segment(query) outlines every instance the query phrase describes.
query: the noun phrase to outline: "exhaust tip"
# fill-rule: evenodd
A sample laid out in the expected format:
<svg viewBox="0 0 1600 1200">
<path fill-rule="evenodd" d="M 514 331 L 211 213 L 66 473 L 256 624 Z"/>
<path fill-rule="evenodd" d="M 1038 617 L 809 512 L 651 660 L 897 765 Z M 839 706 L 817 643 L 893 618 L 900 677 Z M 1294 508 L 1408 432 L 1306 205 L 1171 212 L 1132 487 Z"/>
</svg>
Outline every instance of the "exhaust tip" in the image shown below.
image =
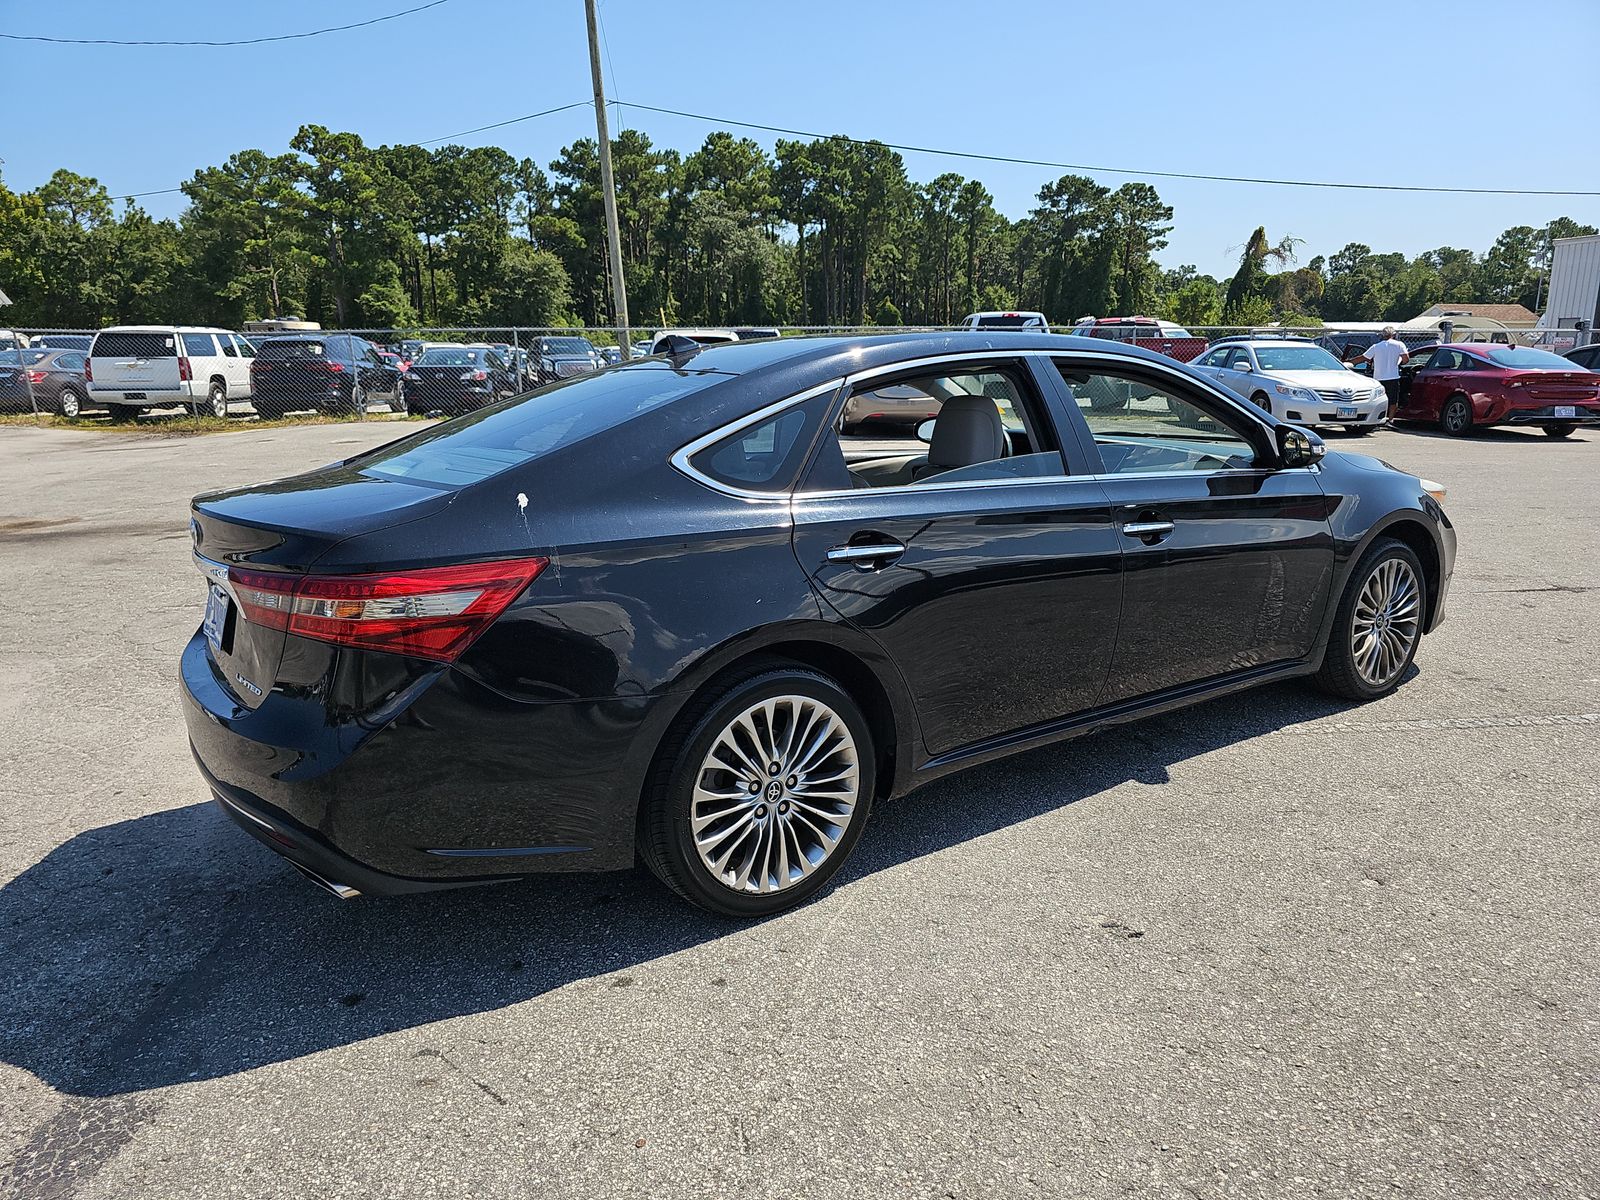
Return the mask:
<svg viewBox="0 0 1600 1200">
<path fill-rule="evenodd" d="M 313 884 L 340 900 L 353 900 L 363 895 L 358 889 L 329 879 L 297 862 L 290 864 Z"/>
</svg>

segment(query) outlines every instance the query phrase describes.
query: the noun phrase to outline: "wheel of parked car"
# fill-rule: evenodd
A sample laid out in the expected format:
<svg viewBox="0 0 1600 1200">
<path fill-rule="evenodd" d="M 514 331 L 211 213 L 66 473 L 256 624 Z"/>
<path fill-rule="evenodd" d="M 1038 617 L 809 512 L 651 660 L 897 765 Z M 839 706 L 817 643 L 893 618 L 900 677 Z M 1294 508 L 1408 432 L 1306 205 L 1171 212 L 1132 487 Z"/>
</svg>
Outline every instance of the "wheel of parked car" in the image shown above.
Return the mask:
<svg viewBox="0 0 1600 1200">
<path fill-rule="evenodd" d="M 58 405 L 61 415 L 69 419 L 75 419 L 80 415 L 83 401 L 83 395 L 71 386 L 63 388 L 59 396 Z"/>
<path fill-rule="evenodd" d="M 849 855 L 867 819 L 875 785 L 875 755 L 871 731 L 859 707 L 835 681 L 808 668 L 772 660 L 733 677 L 694 705 L 665 745 L 645 798 L 640 843 L 648 866 L 674 891 L 705 908 L 730 916 L 765 916 L 801 903 L 821 890 Z"/>
<path fill-rule="evenodd" d="M 1316 681 L 1321 688 L 1340 697 L 1361 701 L 1376 699 L 1394 690 L 1416 653 L 1425 617 L 1426 595 L 1422 565 L 1413 549 L 1393 538 L 1380 538 L 1371 546 L 1354 568 L 1338 605 L 1326 655 Z"/>
<path fill-rule="evenodd" d="M 1271 405 L 1269 397 L 1263 392 L 1258 391 L 1250 397 L 1250 402 L 1263 411 L 1271 413 Z"/>
<path fill-rule="evenodd" d="M 1552 438 L 1562 439 L 1571 436 L 1575 429 L 1574 425 L 1548 425 L 1543 428 L 1546 435 Z"/>
<path fill-rule="evenodd" d="M 259 419 L 264 421 L 280 419 L 286 415 L 287 410 L 280 402 L 270 401 L 260 397 L 253 397 L 252 404 Z"/>
<path fill-rule="evenodd" d="M 118 404 L 107 404 L 107 410 L 112 423 L 126 423 L 134 421 L 139 411 L 138 407 Z"/>
<path fill-rule="evenodd" d="M 367 408 L 367 395 L 363 386 L 358 382 L 353 384 L 351 392 L 346 408 L 346 412 L 359 416 L 365 415 Z"/>
<path fill-rule="evenodd" d="M 1092 410 L 1098 412 L 1126 410 L 1129 406 L 1131 395 L 1129 390 L 1102 376 L 1090 376 L 1083 386 L 1085 394 L 1089 400 Z"/>
<path fill-rule="evenodd" d="M 213 381 L 209 388 L 203 408 L 198 403 L 193 406 L 194 415 L 201 415 L 202 411 L 214 417 L 221 418 L 226 418 L 228 411 L 228 403 L 226 389 L 222 383 Z"/>
<path fill-rule="evenodd" d="M 1440 412 L 1440 425 L 1444 432 L 1452 436 L 1464 436 L 1471 432 L 1473 424 L 1471 404 L 1465 395 L 1457 394 L 1447 399 Z"/>
</svg>

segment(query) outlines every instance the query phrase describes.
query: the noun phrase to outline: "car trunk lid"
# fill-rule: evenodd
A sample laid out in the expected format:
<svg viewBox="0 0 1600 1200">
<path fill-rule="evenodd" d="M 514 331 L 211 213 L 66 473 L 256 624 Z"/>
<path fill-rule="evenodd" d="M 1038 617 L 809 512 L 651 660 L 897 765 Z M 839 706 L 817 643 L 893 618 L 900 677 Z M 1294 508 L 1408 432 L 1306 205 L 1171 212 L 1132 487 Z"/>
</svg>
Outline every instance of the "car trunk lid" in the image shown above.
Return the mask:
<svg viewBox="0 0 1600 1200">
<path fill-rule="evenodd" d="M 191 530 L 195 563 L 207 582 L 206 613 L 202 628 L 222 679 L 244 705 L 253 709 L 262 703 L 275 682 L 287 639 L 285 630 L 249 615 L 280 601 L 271 598 L 273 580 L 306 574 L 332 547 L 348 539 L 422 518 L 449 506 L 453 492 L 413 483 L 367 477 L 340 464 L 283 481 L 197 496 L 191 507 Z"/>
</svg>

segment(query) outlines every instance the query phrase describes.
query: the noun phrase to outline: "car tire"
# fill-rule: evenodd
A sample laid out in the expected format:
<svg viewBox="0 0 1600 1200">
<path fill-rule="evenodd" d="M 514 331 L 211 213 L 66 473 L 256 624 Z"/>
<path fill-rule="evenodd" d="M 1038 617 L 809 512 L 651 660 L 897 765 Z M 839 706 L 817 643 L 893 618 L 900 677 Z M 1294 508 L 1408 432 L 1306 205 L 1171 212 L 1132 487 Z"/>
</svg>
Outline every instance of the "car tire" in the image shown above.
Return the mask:
<svg viewBox="0 0 1600 1200">
<path fill-rule="evenodd" d="M 258 397 L 252 399 L 252 405 L 258 418 L 263 421 L 283 419 L 287 412 L 287 408 L 279 402 L 265 400 Z"/>
<path fill-rule="evenodd" d="M 224 420 L 228 415 L 228 398 L 225 386 L 219 383 L 213 383 L 208 391 L 207 400 L 209 415 Z"/>
<path fill-rule="evenodd" d="M 875 786 L 876 751 L 866 718 L 849 694 L 825 674 L 780 660 L 766 660 L 733 675 L 692 703 L 663 743 L 641 809 L 639 844 L 644 861 L 661 881 L 686 900 L 723 916 L 751 918 L 767 916 L 805 902 L 824 889 L 854 848 L 868 817 Z"/>
<path fill-rule="evenodd" d="M 1548 425 L 1543 427 L 1545 434 L 1551 438 L 1562 439 L 1569 437 L 1575 432 L 1576 427 L 1572 425 Z"/>
<path fill-rule="evenodd" d="M 1262 411 L 1271 414 L 1271 402 L 1266 393 L 1258 391 L 1250 397 L 1250 403 Z"/>
<path fill-rule="evenodd" d="M 1326 654 L 1314 681 L 1322 690 L 1341 698 L 1363 702 L 1377 699 L 1395 690 L 1412 662 L 1421 639 L 1428 598 L 1425 572 L 1417 555 L 1407 544 L 1391 538 L 1378 538 L 1354 567 L 1338 604 Z"/>
<path fill-rule="evenodd" d="M 1473 429 L 1472 407 L 1469 399 L 1463 394 L 1458 393 L 1448 398 L 1440 410 L 1439 423 L 1442 430 L 1449 436 L 1460 437 L 1469 435 Z"/>
<path fill-rule="evenodd" d="M 129 423 L 135 420 L 140 410 L 137 406 L 117 404 L 108 404 L 107 408 L 110 421 L 117 424 Z"/>
<path fill-rule="evenodd" d="M 58 397 L 57 404 L 57 410 L 64 417 L 68 419 L 76 419 L 81 415 L 84 396 L 75 388 L 69 386 L 63 388 Z"/>
<path fill-rule="evenodd" d="M 365 388 L 360 383 L 354 383 L 350 395 L 343 407 L 343 412 L 360 417 L 364 416 L 367 410 L 367 397 Z"/>
</svg>

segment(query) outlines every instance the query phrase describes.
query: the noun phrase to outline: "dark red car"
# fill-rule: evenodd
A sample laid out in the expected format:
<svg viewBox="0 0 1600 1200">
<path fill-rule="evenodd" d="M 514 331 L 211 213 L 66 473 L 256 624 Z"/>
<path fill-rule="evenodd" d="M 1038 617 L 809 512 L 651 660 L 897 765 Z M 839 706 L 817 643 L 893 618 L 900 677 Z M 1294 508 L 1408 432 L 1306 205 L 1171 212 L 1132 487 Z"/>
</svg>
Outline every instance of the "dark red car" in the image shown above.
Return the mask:
<svg viewBox="0 0 1600 1200">
<path fill-rule="evenodd" d="M 1479 343 L 1437 345 L 1426 359 L 1416 355 L 1402 370 L 1402 395 L 1395 414 L 1399 420 L 1436 422 L 1446 433 L 1460 437 L 1479 427 L 1499 425 L 1537 425 L 1552 437 L 1568 437 L 1577 426 L 1600 424 L 1600 375 L 1548 351 L 1527 347 Z"/>
<path fill-rule="evenodd" d="M 1143 316 L 1100 318 L 1081 322 L 1069 331 L 1074 335 L 1110 339 L 1141 347 L 1183 362 L 1189 362 L 1205 351 L 1208 345 L 1206 340 L 1171 322 Z"/>
</svg>

